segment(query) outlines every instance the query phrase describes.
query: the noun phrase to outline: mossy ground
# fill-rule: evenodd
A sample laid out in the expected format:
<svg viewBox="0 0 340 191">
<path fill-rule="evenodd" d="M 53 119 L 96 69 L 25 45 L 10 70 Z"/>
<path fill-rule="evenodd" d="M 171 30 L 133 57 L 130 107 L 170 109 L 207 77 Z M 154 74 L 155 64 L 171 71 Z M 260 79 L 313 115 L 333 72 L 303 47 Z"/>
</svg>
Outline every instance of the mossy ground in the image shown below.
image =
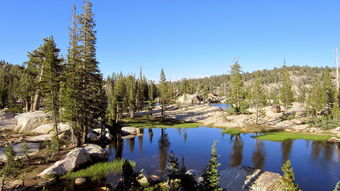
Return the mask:
<svg viewBox="0 0 340 191">
<path fill-rule="evenodd" d="M 299 139 L 309 140 L 320 141 L 325 141 L 332 137 L 331 135 L 324 135 L 308 134 L 294 133 L 290 132 L 286 132 L 280 131 L 282 132 L 271 132 L 265 133 L 262 135 L 260 135 L 254 136 L 254 138 L 262 140 L 277 141 L 281 141 Z"/>
<path fill-rule="evenodd" d="M 124 161 L 125 160 L 114 160 L 116 161 L 108 162 L 97 163 L 86 168 L 78 171 L 69 173 L 63 176 L 62 179 L 74 179 L 80 177 L 87 177 L 92 179 L 90 180 L 97 180 L 105 177 L 109 173 L 114 173 L 116 174 L 121 172 Z M 131 161 L 130 162 L 131 166 L 133 166 L 133 168 L 136 164 L 135 162 Z"/>
</svg>

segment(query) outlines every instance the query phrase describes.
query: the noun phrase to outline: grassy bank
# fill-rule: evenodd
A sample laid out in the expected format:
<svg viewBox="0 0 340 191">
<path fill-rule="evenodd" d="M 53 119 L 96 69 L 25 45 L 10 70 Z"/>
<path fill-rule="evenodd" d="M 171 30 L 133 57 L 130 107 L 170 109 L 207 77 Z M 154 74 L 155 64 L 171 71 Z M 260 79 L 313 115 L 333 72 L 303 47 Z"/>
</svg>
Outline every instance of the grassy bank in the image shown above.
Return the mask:
<svg viewBox="0 0 340 191">
<path fill-rule="evenodd" d="M 217 128 L 222 128 L 222 133 L 231 134 L 235 135 L 243 133 L 245 134 L 248 133 L 259 133 L 272 132 L 277 130 L 271 127 L 255 125 L 248 125 L 245 127 L 237 127 L 225 129 L 223 129 L 223 127 L 219 127 Z"/>
<path fill-rule="evenodd" d="M 125 118 L 122 120 L 124 126 L 128 126 L 142 128 L 196 128 L 200 126 L 200 124 L 199 123 L 189 122 L 185 122 L 177 120 L 171 119 L 152 118 L 150 117 L 139 117 L 137 118 L 132 118 L 134 119 L 129 118 Z"/>
<path fill-rule="evenodd" d="M 124 160 L 114 160 L 116 161 L 109 162 L 97 163 L 88 167 L 88 168 L 73 172 L 67 174 L 62 177 L 64 179 L 74 179 L 80 177 L 87 177 L 92 179 L 90 180 L 96 180 L 102 178 L 104 178 L 109 173 L 119 173 L 122 171 L 122 167 L 124 162 Z M 133 166 L 133 168 L 136 164 L 135 162 L 131 161 L 130 162 L 131 166 Z"/>
<path fill-rule="evenodd" d="M 256 139 L 274 141 L 281 141 L 299 139 L 309 140 L 320 141 L 325 141 L 332 137 L 331 135 L 325 135 L 307 134 L 293 133 L 289 132 L 285 132 L 281 131 L 283 132 L 271 132 L 260 135 L 254 136 Z"/>
</svg>

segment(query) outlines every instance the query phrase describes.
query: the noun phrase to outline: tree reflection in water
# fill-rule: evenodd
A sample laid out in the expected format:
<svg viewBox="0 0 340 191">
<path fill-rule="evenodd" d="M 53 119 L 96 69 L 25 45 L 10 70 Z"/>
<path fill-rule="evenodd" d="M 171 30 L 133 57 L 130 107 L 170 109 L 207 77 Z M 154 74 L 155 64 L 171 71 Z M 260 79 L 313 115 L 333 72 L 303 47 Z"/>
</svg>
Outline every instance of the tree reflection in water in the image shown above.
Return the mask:
<svg viewBox="0 0 340 191">
<path fill-rule="evenodd" d="M 122 158 L 123 148 L 123 142 L 124 144 L 122 137 L 121 139 L 121 135 L 117 136 L 115 136 L 113 141 L 113 145 L 115 152 L 115 159 L 118 159 Z"/>
<path fill-rule="evenodd" d="M 282 142 L 281 146 L 282 156 L 282 160 L 283 162 L 289 160 L 291 154 L 291 150 L 293 145 L 293 140 L 286 140 Z"/>
<path fill-rule="evenodd" d="M 185 127 L 184 132 L 184 137 L 183 135 L 184 139 L 184 143 L 186 144 L 187 140 L 187 135 L 188 137 L 187 133 L 187 129 Z"/>
<path fill-rule="evenodd" d="M 165 129 L 161 129 L 161 134 L 160 138 L 158 142 L 159 146 L 159 151 L 160 167 L 160 171 L 163 176 L 163 172 L 164 173 L 167 162 L 168 152 L 170 144 L 170 142 L 168 138 L 168 134 L 165 131 Z"/>
<path fill-rule="evenodd" d="M 312 145 L 312 156 L 314 159 L 318 159 L 322 148 L 322 146 L 320 142 L 314 141 Z"/>
<path fill-rule="evenodd" d="M 256 143 L 255 148 L 255 152 L 254 150 L 252 158 L 253 162 L 253 167 L 255 168 L 262 169 L 264 165 L 265 156 L 264 153 L 264 146 L 263 142 L 257 139 L 255 139 Z"/>
<path fill-rule="evenodd" d="M 138 135 L 139 148 L 139 152 L 142 153 L 143 151 L 143 141 L 144 129 L 140 129 L 140 133 L 143 135 L 139 136 Z"/>
<path fill-rule="evenodd" d="M 153 137 L 153 132 L 152 128 L 149 128 L 148 130 L 149 138 L 149 142 L 152 143 Z"/>
<path fill-rule="evenodd" d="M 130 153 L 133 153 L 134 149 L 135 141 L 135 137 L 130 137 L 132 138 L 128 138 L 127 140 L 129 144 Z"/>
<path fill-rule="evenodd" d="M 231 143 L 233 140 L 234 142 L 232 150 L 231 159 L 231 164 L 229 164 L 233 167 L 240 165 L 241 165 L 242 161 L 243 153 L 243 143 L 240 134 L 236 135 L 230 135 L 230 139 Z"/>
</svg>

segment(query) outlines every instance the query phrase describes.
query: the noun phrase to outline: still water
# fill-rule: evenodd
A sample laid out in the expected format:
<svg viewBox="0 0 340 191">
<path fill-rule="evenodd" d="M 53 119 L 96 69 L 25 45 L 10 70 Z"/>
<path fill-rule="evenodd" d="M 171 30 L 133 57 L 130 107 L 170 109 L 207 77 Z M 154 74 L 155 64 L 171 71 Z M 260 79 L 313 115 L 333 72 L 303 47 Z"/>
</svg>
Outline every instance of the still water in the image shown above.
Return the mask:
<svg viewBox="0 0 340 191">
<path fill-rule="evenodd" d="M 211 146 L 214 140 L 218 140 L 217 151 L 220 156 L 218 161 L 221 163 L 220 170 L 232 166 L 243 165 L 275 172 L 281 173 L 281 167 L 284 160 L 291 160 L 297 182 L 303 190 L 332 190 L 336 182 L 340 180 L 340 144 L 334 144 L 302 140 L 287 141 L 283 142 L 262 141 L 252 138 L 253 134 L 243 134 L 238 136 L 234 136 L 227 134 L 222 134 L 220 129 L 201 127 L 200 128 L 180 129 L 173 128 L 163 129 L 156 128 L 150 129 L 144 129 L 144 136 L 119 140 L 111 145 L 111 151 L 110 160 L 117 158 L 125 158 L 133 160 L 137 163 L 136 169 L 144 169 L 145 173 L 149 175 L 154 174 L 161 175 L 165 172 L 168 156 L 172 149 L 179 158 L 184 157 L 187 169 L 202 170 L 208 163 L 210 156 Z"/>
<path fill-rule="evenodd" d="M 209 105 L 212 107 L 218 107 L 224 110 L 226 110 L 230 108 L 232 106 L 230 104 L 220 103 L 214 103 Z"/>
</svg>

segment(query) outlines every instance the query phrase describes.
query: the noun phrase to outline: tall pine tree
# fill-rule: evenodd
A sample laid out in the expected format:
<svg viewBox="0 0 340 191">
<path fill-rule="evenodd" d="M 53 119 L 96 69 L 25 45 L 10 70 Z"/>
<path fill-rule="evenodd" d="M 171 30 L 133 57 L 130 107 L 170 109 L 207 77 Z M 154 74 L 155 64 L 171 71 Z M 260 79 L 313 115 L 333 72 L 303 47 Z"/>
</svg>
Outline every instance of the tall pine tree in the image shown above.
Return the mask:
<svg viewBox="0 0 340 191">
<path fill-rule="evenodd" d="M 289 73 L 286 66 L 285 67 L 285 62 L 284 60 L 284 65 L 282 68 L 281 80 L 281 84 L 279 89 L 280 95 L 280 102 L 283 104 L 284 108 L 284 113 L 287 113 L 289 106 L 291 106 L 294 100 L 294 93 L 292 87 L 292 81 L 290 77 Z"/>
<path fill-rule="evenodd" d="M 230 97 L 232 105 L 236 113 L 239 113 L 241 109 L 241 104 L 245 97 L 245 95 L 243 85 L 243 80 L 241 74 L 241 68 L 239 64 L 237 59 L 235 59 L 234 63 L 231 67 L 230 85 L 229 85 L 231 89 L 230 92 Z"/>
</svg>

